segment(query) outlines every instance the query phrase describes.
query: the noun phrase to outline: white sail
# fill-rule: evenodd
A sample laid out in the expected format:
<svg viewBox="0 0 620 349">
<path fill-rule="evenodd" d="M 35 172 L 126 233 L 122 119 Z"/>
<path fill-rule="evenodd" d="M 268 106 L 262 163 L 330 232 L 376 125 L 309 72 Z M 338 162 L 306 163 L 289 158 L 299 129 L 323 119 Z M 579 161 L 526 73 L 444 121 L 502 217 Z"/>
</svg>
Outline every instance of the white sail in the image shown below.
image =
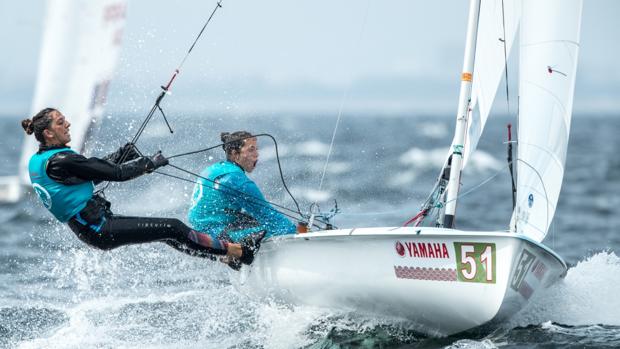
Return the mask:
<svg viewBox="0 0 620 349">
<path fill-rule="evenodd" d="M 555 212 L 563 178 L 570 127 L 579 44 L 582 0 L 523 0 L 520 41 L 520 86 L 517 170 L 517 199 L 515 211 L 516 227 L 517 232 L 527 235 L 537 241 L 542 241 L 546 235 Z"/>
<path fill-rule="evenodd" d="M 463 169 L 466 165 L 471 154 L 475 151 L 494 101 L 499 84 L 504 74 L 505 62 L 515 40 L 520 17 L 520 1 L 516 0 L 500 0 L 482 0 L 480 7 L 479 25 L 476 44 L 476 51 L 473 78 L 471 109 L 463 151 Z M 504 39 L 507 45 L 504 52 Z"/>
<path fill-rule="evenodd" d="M 72 148 L 79 150 L 83 147 L 89 127 L 102 115 L 108 89 L 120 51 L 122 35 L 125 22 L 126 0 L 48 0 L 41 51 L 39 61 L 37 82 L 31 109 L 32 115 L 46 107 L 53 107 L 62 111 L 71 122 Z M 27 164 L 31 155 L 37 151 L 38 144 L 33 136 L 28 136 L 24 143 L 20 165 L 20 181 L 24 184 L 29 184 Z"/>
</svg>

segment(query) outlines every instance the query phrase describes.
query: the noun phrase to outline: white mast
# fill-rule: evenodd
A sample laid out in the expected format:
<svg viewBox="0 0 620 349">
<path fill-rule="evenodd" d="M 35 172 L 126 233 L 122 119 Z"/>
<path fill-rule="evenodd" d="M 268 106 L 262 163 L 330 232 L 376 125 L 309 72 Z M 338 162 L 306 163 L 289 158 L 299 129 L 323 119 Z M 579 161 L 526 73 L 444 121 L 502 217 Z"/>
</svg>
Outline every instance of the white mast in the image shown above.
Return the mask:
<svg viewBox="0 0 620 349">
<path fill-rule="evenodd" d="M 463 160 L 463 151 L 465 136 L 467 129 L 467 121 L 470 107 L 474 65 L 476 48 L 476 41 L 481 0 L 471 0 L 470 4 L 463 69 L 461 80 L 461 85 L 455 134 L 453 144 L 450 176 L 447 190 L 446 205 L 444 220 L 444 227 L 453 228 L 456 209 L 457 198 L 459 189 L 461 172 Z"/>
<path fill-rule="evenodd" d="M 481 2 L 478 23 L 478 33 L 476 41 L 476 47 L 470 107 L 467 123 L 467 128 L 464 145 L 462 170 L 464 170 L 476 149 L 488 119 L 501 81 L 505 75 L 506 60 L 509 56 L 517 35 L 517 30 L 520 21 L 521 7 L 522 0 L 485 0 Z M 450 147 L 446 159 L 452 155 L 452 147 Z"/>
<path fill-rule="evenodd" d="M 454 217 L 456 214 L 456 201 L 459 191 L 459 186 L 461 178 L 461 170 L 463 166 L 463 145 L 465 142 L 465 134 L 467 131 L 467 120 L 471 98 L 471 89 L 473 78 L 474 64 L 476 53 L 476 39 L 478 35 L 478 19 L 480 15 L 480 0 L 471 0 L 469 3 L 469 17 L 467 25 L 467 38 L 465 42 L 465 57 L 463 63 L 463 72 L 461 75 L 461 92 L 459 96 L 459 106 L 456 115 L 456 130 L 454 134 L 454 139 L 452 143 L 452 157 L 450 169 L 450 178 L 448 185 L 446 200 L 446 209 L 444 219 L 444 227 L 449 228 L 454 228 Z"/>
</svg>

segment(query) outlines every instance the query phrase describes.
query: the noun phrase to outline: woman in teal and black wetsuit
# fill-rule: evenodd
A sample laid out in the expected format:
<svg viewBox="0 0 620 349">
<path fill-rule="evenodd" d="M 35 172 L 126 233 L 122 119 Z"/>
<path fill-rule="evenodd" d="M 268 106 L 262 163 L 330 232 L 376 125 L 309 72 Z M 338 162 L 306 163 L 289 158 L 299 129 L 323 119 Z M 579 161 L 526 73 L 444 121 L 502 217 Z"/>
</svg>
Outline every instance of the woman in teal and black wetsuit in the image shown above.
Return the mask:
<svg viewBox="0 0 620 349">
<path fill-rule="evenodd" d="M 33 117 L 22 121 L 22 126 L 28 135 L 34 134 L 40 144 L 39 151 L 31 157 L 29 164 L 29 173 L 34 190 L 45 206 L 57 220 L 67 224 L 79 239 L 96 248 L 107 250 L 130 244 L 162 241 L 177 249 L 189 254 L 202 257 L 210 257 L 214 255 L 226 255 L 237 258 L 248 264 L 252 262 L 254 251 L 250 248 L 226 241 L 210 238 L 191 229 L 177 219 L 168 218 L 127 217 L 113 214 L 110 209 L 110 203 L 102 197 L 94 194 L 94 185 L 102 181 L 126 181 L 151 172 L 160 167 L 168 164 L 168 160 L 159 152 L 149 157 L 140 156 L 133 145 L 127 144 L 116 152 L 103 158 L 87 158 L 73 151 L 68 145 L 71 139 L 69 122 L 57 109 L 45 108 Z M 124 154 L 125 161 L 119 163 Z"/>
</svg>

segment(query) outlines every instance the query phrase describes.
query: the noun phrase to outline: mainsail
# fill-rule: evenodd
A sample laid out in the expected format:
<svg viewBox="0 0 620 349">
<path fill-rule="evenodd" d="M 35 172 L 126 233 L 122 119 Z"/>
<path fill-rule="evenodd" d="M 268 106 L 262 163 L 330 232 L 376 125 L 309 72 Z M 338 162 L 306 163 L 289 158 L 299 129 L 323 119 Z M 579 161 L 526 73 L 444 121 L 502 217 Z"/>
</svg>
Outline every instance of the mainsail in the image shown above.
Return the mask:
<svg viewBox="0 0 620 349">
<path fill-rule="evenodd" d="M 72 147 L 78 151 L 83 147 L 89 127 L 102 115 L 108 89 L 120 51 L 122 35 L 125 22 L 126 0 L 48 0 L 35 92 L 31 108 L 33 114 L 46 107 L 53 107 L 62 111 L 71 121 Z M 38 145 L 34 137 L 26 137 L 20 163 L 20 183 L 29 184 L 27 164 L 31 155 L 37 151 Z"/>
<path fill-rule="evenodd" d="M 542 241 L 546 235 L 555 212 L 563 178 L 571 119 L 573 96 L 579 44 L 582 0 L 523 0 L 520 40 L 520 86 L 517 169 L 517 199 L 514 217 L 516 221 L 516 231 L 532 238 L 537 241 Z"/>
<path fill-rule="evenodd" d="M 464 167 L 476 147 L 483 130 L 504 71 L 505 62 L 516 36 L 516 30 L 520 25 L 519 80 L 519 112 L 517 168 L 517 197 L 511 228 L 537 241 L 542 241 L 546 235 L 555 212 L 563 178 L 569 134 L 579 42 L 582 0 L 513 1 L 509 0 L 499 1 L 489 0 L 480 2 L 480 14 L 477 38 L 470 112 L 462 150 Z M 506 54 L 501 39 L 506 41 Z M 454 140 L 450 152 L 457 147 Z"/>
</svg>

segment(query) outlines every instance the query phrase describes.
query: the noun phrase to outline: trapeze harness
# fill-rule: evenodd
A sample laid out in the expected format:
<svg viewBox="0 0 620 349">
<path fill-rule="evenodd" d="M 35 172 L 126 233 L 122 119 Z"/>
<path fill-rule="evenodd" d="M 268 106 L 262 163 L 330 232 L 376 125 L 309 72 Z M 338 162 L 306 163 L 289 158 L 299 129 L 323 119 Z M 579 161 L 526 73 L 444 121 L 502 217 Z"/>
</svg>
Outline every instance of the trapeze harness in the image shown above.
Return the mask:
<svg viewBox="0 0 620 349">
<path fill-rule="evenodd" d="M 153 162 L 147 157 L 139 157 L 136 153 L 130 156 L 123 156 L 123 148 L 102 159 L 94 157 L 87 158 L 64 146 L 49 147 L 41 146 L 39 152 L 32 156 L 29 163 L 29 173 L 34 190 L 44 205 L 60 222 L 67 223 L 79 239 L 91 246 L 104 250 L 108 250 L 125 245 L 158 241 L 164 242 L 176 249 L 194 256 L 210 258 L 214 255 L 226 254 L 228 245 L 227 241 L 220 241 L 190 229 L 178 219 L 168 218 L 129 217 L 112 214 L 110 202 L 98 195 L 93 195 L 94 185 L 102 181 L 125 181 L 137 177 L 154 169 Z M 122 164 L 115 164 L 121 157 L 125 157 Z M 244 248 L 243 255 L 247 256 Z"/>
</svg>

